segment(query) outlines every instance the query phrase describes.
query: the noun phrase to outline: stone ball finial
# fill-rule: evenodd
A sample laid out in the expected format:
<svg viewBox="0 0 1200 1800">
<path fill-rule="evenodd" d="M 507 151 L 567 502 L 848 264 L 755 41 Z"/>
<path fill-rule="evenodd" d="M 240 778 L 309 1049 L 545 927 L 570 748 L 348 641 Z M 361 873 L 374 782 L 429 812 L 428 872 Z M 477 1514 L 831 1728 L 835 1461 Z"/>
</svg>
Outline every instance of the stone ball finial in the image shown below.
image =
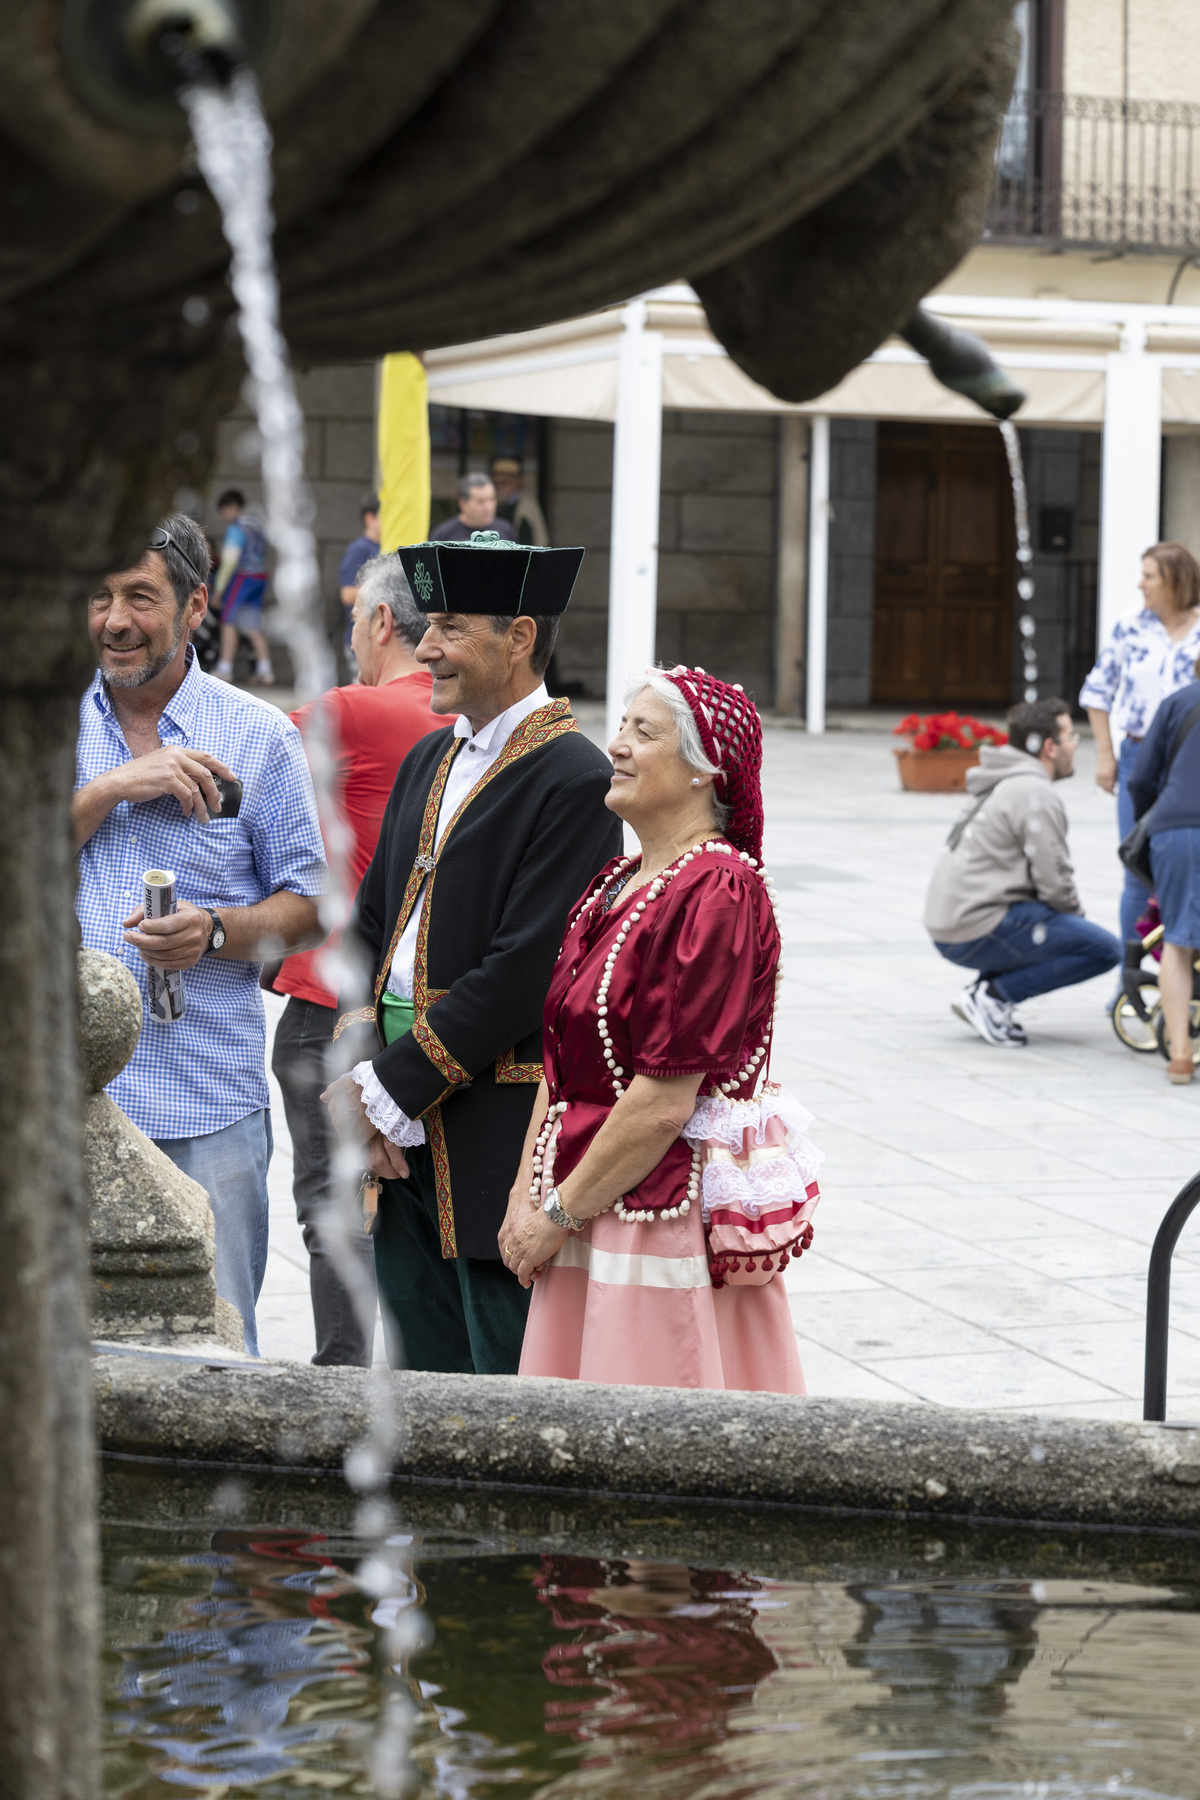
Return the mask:
<svg viewBox="0 0 1200 1800">
<path fill-rule="evenodd" d="M 85 948 L 79 952 L 78 973 L 80 1043 L 85 1078 L 91 1093 L 99 1093 L 125 1066 L 136 1048 L 142 1025 L 143 1007 L 139 986 L 127 967 L 111 955 Z"/>
</svg>

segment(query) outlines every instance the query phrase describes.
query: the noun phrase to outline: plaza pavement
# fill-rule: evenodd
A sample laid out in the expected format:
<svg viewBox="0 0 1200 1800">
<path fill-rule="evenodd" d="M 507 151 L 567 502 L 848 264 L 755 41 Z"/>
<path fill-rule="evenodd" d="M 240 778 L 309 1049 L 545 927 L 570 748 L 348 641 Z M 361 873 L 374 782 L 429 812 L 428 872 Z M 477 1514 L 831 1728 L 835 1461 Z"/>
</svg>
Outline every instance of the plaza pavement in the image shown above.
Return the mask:
<svg viewBox="0 0 1200 1800">
<path fill-rule="evenodd" d="M 1021 1013 L 1031 1040 L 1024 1050 L 989 1047 L 948 1011 L 964 976 L 932 951 L 919 922 L 927 874 L 962 799 L 901 793 L 886 730 L 868 716 L 847 718 L 820 740 L 783 725 L 768 726 L 765 745 L 766 855 L 780 890 L 787 968 L 772 1071 L 815 1114 L 810 1133 L 825 1152 L 814 1248 L 786 1276 L 808 1387 L 813 1394 L 1131 1419 L 1140 1418 L 1146 1261 L 1155 1230 L 1171 1198 L 1200 1164 L 1200 1088 L 1170 1089 L 1161 1057 L 1137 1056 L 1118 1043 L 1104 1010 L 1109 978 L 1026 1003 Z M 281 1107 L 276 1103 L 269 1268 L 258 1315 L 263 1355 L 307 1358 L 313 1354 L 305 1256 L 290 1200 L 290 1151 Z M 1091 743 L 1083 743 L 1076 778 L 1063 786 L 1083 904 L 1092 918 L 1114 927 L 1119 880 L 1113 801 L 1093 786 Z M 1200 1417 L 1200 1216 L 1182 1237 L 1173 1279 L 1169 1417 Z M 599 707 L 582 706 L 581 723 L 599 739 Z"/>
</svg>

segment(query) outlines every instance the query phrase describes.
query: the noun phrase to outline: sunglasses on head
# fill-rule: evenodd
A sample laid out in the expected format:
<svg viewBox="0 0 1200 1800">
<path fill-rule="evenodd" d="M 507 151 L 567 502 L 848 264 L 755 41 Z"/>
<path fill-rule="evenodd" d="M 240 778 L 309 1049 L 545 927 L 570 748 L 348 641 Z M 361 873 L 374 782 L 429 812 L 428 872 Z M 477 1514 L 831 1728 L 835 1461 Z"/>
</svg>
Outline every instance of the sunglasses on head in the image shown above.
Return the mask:
<svg viewBox="0 0 1200 1800">
<path fill-rule="evenodd" d="M 207 571 L 201 573 L 192 559 L 170 532 L 163 527 L 158 527 L 152 533 L 148 541 L 148 548 L 161 553 L 169 546 L 175 550 L 195 577 L 198 585 L 206 584 L 208 579 Z"/>
</svg>

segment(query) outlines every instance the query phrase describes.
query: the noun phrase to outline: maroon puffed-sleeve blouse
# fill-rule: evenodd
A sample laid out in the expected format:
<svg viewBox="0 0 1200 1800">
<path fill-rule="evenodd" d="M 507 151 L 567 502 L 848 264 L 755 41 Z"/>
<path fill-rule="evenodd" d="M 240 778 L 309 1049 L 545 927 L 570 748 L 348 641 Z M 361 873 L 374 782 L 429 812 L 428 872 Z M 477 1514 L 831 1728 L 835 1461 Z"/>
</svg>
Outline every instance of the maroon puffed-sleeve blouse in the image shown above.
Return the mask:
<svg viewBox="0 0 1200 1800">
<path fill-rule="evenodd" d="M 623 1087 L 637 1074 L 662 1077 L 702 1073 L 701 1094 L 734 1076 L 763 1041 L 771 1023 L 780 946 L 772 909 L 760 877 L 731 852 L 699 853 L 637 919 L 617 956 L 608 994 L 607 1024 Z M 617 1098 L 600 1037 L 597 995 L 612 942 L 636 903 L 647 898 L 647 886 L 636 889 L 605 912 L 598 900 L 568 929 L 548 992 L 544 1018 L 544 1065 L 551 1101 L 566 1100 L 555 1165 L 556 1179 L 564 1179 L 577 1164 Z M 633 1208 L 664 1208 L 678 1204 L 685 1194 L 692 1153 L 680 1138 L 628 1199 Z M 606 888 L 617 866 L 614 860 L 596 882 Z M 737 1091 L 748 1096 L 753 1077 Z"/>
</svg>

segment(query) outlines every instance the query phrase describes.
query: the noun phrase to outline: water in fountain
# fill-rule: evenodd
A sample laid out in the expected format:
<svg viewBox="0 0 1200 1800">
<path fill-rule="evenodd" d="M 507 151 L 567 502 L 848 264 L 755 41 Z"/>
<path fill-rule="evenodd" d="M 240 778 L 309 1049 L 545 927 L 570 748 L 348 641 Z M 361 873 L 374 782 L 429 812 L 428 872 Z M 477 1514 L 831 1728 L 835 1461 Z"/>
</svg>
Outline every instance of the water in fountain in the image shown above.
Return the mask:
<svg viewBox="0 0 1200 1800">
<path fill-rule="evenodd" d="M 300 698 L 316 699 L 336 682 L 336 664 L 324 623 L 311 498 L 304 475 L 305 425 L 279 317 L 279 291 L 273 253 L 271 138 L 252 70 L 242 67 L 226 85 L 196 84 L 180 93 L 189 119 L 198 164 L 219 206 L 231 256 L 230 277 L 249 374 L 248 393 L 255 410 L 260 438 L 267 534 L 275 553 L 274 584 L 282 633 L 291 650 Z M 380 1602 L 389 1602 L 394 1619 L 388 1642 L 392 1662 L 400 1662 L 424 1637 L 424 1626 L 409 1604 L 413 1587 L 403 1563 L 403 1544 L 387 1537 L 393 1517 L 385 1489 L 399 1442 L 390 1386 L 383 1370 L 375 1379 L 370 1437 L 347 1456 L 347 1478 L 364 1496 L 357 1525 L 361 1536 L 376 1539 L 376 1549 L 359 1565 L 360 1586 Z M 326 929 L 344 928 L 352 900 L 348 877 L 349 834 L 333 803 L 334 758 L 325 708 L 316 705 L 305 739 L 330 866 L 331 890 L 321 908 Z M 335 1202 L 327 1246 L 365 1324 L 368 1343 L 374 1333 L 375 1297 L 350 1246 L 349 1233 L 360 1228 L 356 1202 L 359 1158 L 345 1148 L 334 1159 Z M 408 1708 L 399 1691 L 383 1711 L 370 1762 L 375 1790 L 384 1795 L 402 1792 L 407 1762 Z M 324 960 L 322 971 L 331 987 L 355 1004 L 365 996 L 365 973 L 343 949 Z"/>
<path fill-rule="evenodd" d="M 1036 645 L 1036 624 L 1031 609 L 1035 588 L 1031 574 L 1032 552 L 1029 525 L 1028 498 L 1018 429 L 1010 419 L 1000 423 L 1008 464 L 1013 495 L 1017 540 L 1016 556 L 1020 569 L 1017 590 L 1024 609 L 1018 621 L 1022 644 L 1025 701 L 1032 702 L 1038 698 L 1038 667 Z"/>
</svg>

